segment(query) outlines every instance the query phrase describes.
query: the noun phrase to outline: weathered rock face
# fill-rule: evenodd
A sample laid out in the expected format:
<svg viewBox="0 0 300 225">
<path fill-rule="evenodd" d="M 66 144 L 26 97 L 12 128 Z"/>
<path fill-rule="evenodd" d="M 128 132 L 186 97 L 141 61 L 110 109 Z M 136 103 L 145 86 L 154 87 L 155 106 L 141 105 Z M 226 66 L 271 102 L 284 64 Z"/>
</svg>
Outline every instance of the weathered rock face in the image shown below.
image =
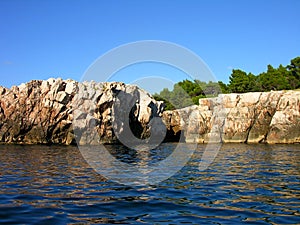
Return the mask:
<svg viewBox="0 0 300 225">
<path fill-rule="evenodd" d="M 71 80 L 49 79 L 45 81 L 32 81 L 28 83 L 15 86 L 9 89 L 0 86 L 0 143 L 53 144 L 81 144 L 114 143 L 120 141 L 124 144 L 130 144 L 139 145 L 144 143 L 153 144 L 160 143 L 165 137 L 165 141 L 181 141 L 202 143 L 215 142 L 279 143 L 300 143 L 300 91 L 284 91 L 257 93 L 235 94 L 223 94 L 215 98 L 199 99 L 199 106 L 192 106 L 176 110 L 163 112 L 163 103 L 156 101 L 146 92 L 136 86 L 126 84 L 118 82 L 106 83 L 85 82 L 81 83 Z"/>
<path fill-rule="evenodd" d="M 199 106 L 193 106 L 178 110 L 164 112 L 163 117 L 168 129 L 173 130 L 168 134 L 176 133 L 183 131 L 188 133 L 184 135 L 187 142 L 194 142 L 205 143 L 209 142 L 268 143 L 300 143 L 300 91 L 277 91 L 275 92 L 252 93 L 238 94 L 221 94 L 217 98 L 199 99 Z"/>
<path fill-rule="evenodd" d="M 72 80 L 52 79 L 52 78 L 45 81 L 33 81 L 19 86 L 15 86 L 10 89 L 0 87 L 0 142 L 5 143 L 48 144 L 54 143 L 65 144 L 70 144 L 75 143 L 75 138 L 78 144 L 88 144 L 96 142 L 108 143 L 118 141 L 113 130 L 122 129 L 122 125 L 118 124 L 119 121 L 114 112 L 121 111 L 130 107 L 127 116 L 129 125 L 134 134 L 138 138 L 147 138 L 150 134 L 150 128 L 149 123 L 152 118 L 161 116 L 163 110 L 163 106 L 162 102 L 156 102 L 149 94 L 135 86 L 117 82 L 109 83 L 101 83 L 89 82 L 79 83 Z M 91 138 L 91 135 L 97 135 L 97 137 Z M 119 125 L 119 127 L 112 127 Z"/>
</svg>

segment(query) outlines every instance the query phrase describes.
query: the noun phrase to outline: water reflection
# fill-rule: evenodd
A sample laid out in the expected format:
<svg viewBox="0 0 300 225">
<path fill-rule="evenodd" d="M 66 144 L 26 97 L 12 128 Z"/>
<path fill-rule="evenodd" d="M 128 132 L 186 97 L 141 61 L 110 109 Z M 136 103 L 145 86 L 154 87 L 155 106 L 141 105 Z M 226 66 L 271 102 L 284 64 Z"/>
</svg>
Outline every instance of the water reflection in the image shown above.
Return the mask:
<svg viewBox="0 0 300 225">
<path fill-rule="evenodd" d="M 226 144 L 221 148 L 217 157 L 211 166 L 205 171 L 198 171 L 198 165 L 206 145 L 200 145 L 188 164 L 174 176 L 157 185 L 132 187 L 118 184 L 107 180 L 95 172 L 85 161 L 76 147 L 44 146 L 0 146 L 0 207 L 0 223 L 50 223 L 74 224 L 79 223 L 120 223 L 124 224 L 155 223 L 161 224 L 180 223 L 209 224 L 239 224 L 243 223 L 266 224 L 295 224 L 300 223 L 300 145 L 254 145 Z M 108 147 L 113 155 L 128 163 L 146 165 L 161 160 L 170 155 L 174 148 L 173 144 L 165 144 L 152 151 L 141 154 L 135 152 L 131 152 L 121 146 L 113 146 Z"/>
</svg>

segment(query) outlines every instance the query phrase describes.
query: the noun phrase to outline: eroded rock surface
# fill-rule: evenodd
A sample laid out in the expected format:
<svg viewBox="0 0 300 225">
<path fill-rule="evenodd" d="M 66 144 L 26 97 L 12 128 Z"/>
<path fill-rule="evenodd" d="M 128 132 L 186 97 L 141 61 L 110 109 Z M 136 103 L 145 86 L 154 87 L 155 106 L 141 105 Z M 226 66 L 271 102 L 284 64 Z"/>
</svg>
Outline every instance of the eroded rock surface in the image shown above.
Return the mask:
<svg viewBox="0 0 300 225">
<path fill-rule="evenodd" d="M 14 86 L 10 89 L 0 87 L 0 142 L 5 143 L 48 144 L 73 144 L 76 140 L 78 144 L 107 143 L 118 141 L 114 131 L 122 132 L 122 128 L 126 127 L 126 124 L 120 124 L 121 119 L 114 116 L 117 111 L 122 112 L 130 108 L 127 115 L 128 122 L 136 138 L 140 139 L 149 137 L 151 127 L 149 124 L 152 118 L 161 116 L 163 109 L 163 104 L 154 100 L 149 94 L 136 86 L 130 85 L 126 85 L 120 82 L 104 83 L 87 82 L 79 83 L 72 80 L 52 79 L 53 78 L 43 81 L 36 80 L 18 86 Z"/>
<path fill-rule="evenodd" d="M 0 87 L 0 143 L 52 144 L 80 144 L 113 143 L 120 141 L 127 144 L 133 141 L 137 146 L 146 142 L 153 144 L 163 141 L 178 141 L 181 137 L 181 141 L 204 143 L 212 142 L 283 143 L 300 143 L 300 91 L 281 91 L 238 94 L 222 94 L 215 98 L 199 99 L 199 105 L 171 111 L 164 111 L 164 106 L 162 102 L 156 101 L 148 93 L 134 85 L 126 85 L 120 82 L 106 82 L 102 83 L 88 82 L 80 83 L 72 80 L 52 79 L 42 81 L 36 80 L 10 88 Z"/>
<path fill-rule="evenodd" d="M 222 94 L 215 98 L 199 99 L 199 106 L 193 106 L 182 109 L 171 111 L 167 111 L 163 113 L 163 117 L 166 122 L 168 128 L 174 132 L 168 132 L 170 134 L 182 131 L 188 132 L 184 135 L 187 142 L 192 142 L 196 141 L 200 143 L 214 142 L 235 143 L 300 143 L 300 91 L 275 91 L 273 92 L 262 92 L 239 94 Z"/>
</svg>

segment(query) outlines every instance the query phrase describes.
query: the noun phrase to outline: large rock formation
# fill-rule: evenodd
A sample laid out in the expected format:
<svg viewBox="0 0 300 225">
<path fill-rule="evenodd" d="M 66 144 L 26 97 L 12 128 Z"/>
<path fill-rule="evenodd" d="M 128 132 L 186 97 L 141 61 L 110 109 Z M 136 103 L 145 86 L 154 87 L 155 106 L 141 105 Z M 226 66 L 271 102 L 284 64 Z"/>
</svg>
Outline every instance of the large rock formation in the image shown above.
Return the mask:
<svg viewBox="0 0 300 225">
<path fill-rule="evenodd" d="M 171 111 L 164 111 L 163 117 L 169 130 L 169 134 L 175 135 L 179 132 L 185 131 L 186 142 L 197 142 L 201 143 L 216 142 L 222 142 L 226 143 L 230 142 L 245 143 L 300 143 L 300 91 L 275 91 L 273 92 L 262 92 L 239 94 L 223 94 L 215 98 L 199 99 L 199 106 L 193 106 L 182 109 Z"/>
<path fill-rule="evenodd" d="M 215 142 L 279 143 L 295 143 L 300 142 L 300 91 L 284 91 L 257 93 L 235 94 L 223 94 L 215 98 L 200 99 L 199 104 L 181 109 L 163 112 L 163 106 L 162 102 L 155 101 L 147 92 L 135 86 L 118 82 L 104 83 L 87 82 L 79 83 L 73 80 L 50 79 L 43 81 L 33 81 L 10 88 L 0 87 L 0 143 L 53 144 L 81 144 L 114 143 L 120 141 L 126 145 L 138 145 L 146 143 L 154 145 L 165 138 L 165 141 L 181 141 L 202 143 Z"/>
<path fill-rule="evenodd" d="M 41 81 L 36 80 L 18 86 L 14 86 L 10 89 L 0 87 L 0 142 L 5 143 L 50 144 L 70 144 L 75 143 L 75 138 L 78 144 L 88 144 L 96 142 L 109 143 L 117 141 L 115 131 L 122 133 L 122 129 L 128 125 L 137 139 L 149 137 L 151 128 L 148 124 L 152 118 L 161 116 L 163 109 L 162 102 L 156 102 L 149 94 L 135 86 L 118 82 L 106 83 L 85 82 L 81 83 L 72 80 L 52 79 Z M 127 112 L 128 124 L 120 124 L 121 119 L 116 117 L 116 112 Z"/>
</svg>

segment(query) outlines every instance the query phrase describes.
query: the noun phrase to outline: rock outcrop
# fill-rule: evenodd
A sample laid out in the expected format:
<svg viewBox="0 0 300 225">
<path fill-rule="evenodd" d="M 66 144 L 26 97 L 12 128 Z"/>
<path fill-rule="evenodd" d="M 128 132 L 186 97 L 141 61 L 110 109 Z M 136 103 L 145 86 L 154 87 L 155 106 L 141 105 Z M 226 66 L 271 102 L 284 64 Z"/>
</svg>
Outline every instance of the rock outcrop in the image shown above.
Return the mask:
<svg viewBox="0 0 300 225">
<path fill-rule="evenodd" d="M 300 143 L 300 91 L 274 91 L 272 92 L 262 92 L 239 94 L 222 94 L 215 98 L 199 99 L 199 106 L 192 106 L 177 110 L 164 112 L 163 117 L 167 127 L 170 131 L 167 133 L 175 135 L 179 132 L 187 132 L 184 135 L 186 142 L 191 142 L 206 143 L 210 142 L 239 143 Z"/>
<path fill-rule="evenodd" d="M 206 143 L 211 142 L 266 143 L 300 143 L 300 91 L 279 91 L 258 93 L 232 94 L 222 94 L 215 98 L 199 99 L 199 105 L 171 111 L 164 111 L 163 102 L 155 101 L 148 93 L 134 85 L 126 85 L 120 82 L 105 83 L 85 82 L 81 83 L 71 80 L 51 79 L 43 81 L 34 80 L 28 83 L 12 87 L 11 89 L 0 87 L 0 143 L 50 144 L 79 144 L 112 143 L 120 141 L 124 144 L 130 144 L 139 145 L 145 143 L 155 144 L 162 141 L 179 141 Z"/>
<path fill-rule="evenodd" d="M 126 85 L 120 82 L 104 83 L 87 82 L 79 83 L 72 80 L 52 79 L 42 81 L 36 80 L 18 86 L 14 86 L 10 89 L 0 87 L 0 142 L 5 143 L 48 144 L 74 144 L 75 140 L 79 144 L 90 144 L 96 141 L 103 143 L 112 143 L 118 140 L 115 133 L 116 130 L 122 135 L 122 128 L 129 126 L 136 138 L 141 139 L 149 137 L 151 128 L 149 124 L 150 120 L 156 117 L 160 118 L 163 110 L 163 104 L 154 100 L 149 94 L 136 86 L 130 85 Z M 116 112 L 127 112 L 128 124 L 120 124 L 121 118 L 116 118 Z M 120 110 L 116 109 L 120 106 Z"/>
</svg>

